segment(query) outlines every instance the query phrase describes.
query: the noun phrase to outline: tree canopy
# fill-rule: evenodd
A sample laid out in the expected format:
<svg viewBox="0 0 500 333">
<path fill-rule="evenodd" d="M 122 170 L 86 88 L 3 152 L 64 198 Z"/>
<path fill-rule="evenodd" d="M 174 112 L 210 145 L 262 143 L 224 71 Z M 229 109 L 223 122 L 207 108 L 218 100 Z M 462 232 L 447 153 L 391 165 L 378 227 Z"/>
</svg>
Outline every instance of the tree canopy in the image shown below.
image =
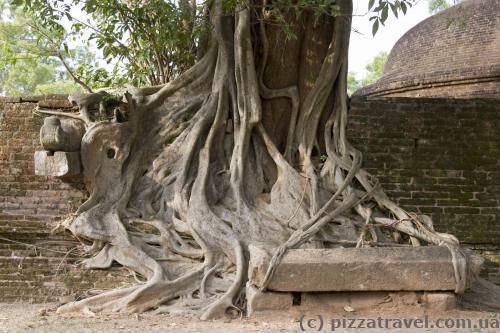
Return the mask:
<svg viewBox="0 0 500 333">
<path fill-rule="evenodd" d="M 96 0 L 10 0 L 11 6 L 23 7 L 28 17 L 32 20 L 31 24 L 41 30 L 42 37 L 37 30 L 40 39 L 52 39 L 50 52 L 63 55 L 67 58 L 72 58 L 67 46 L 83 40 L 92 41 L 102 54 L 103 59 L 109 64 L 104 67 L 95 62 L 91 64 L 74 58 L 74 74 L 86 85 L 96 88 L 108 86 L 118 86 L 128 83 L 136 85 L 156 85 L 168 82 L 189 68 L 206 50 L 208 38 L 212 26 L 208 19 L 209 15 L 208 2 L 151 0 L 146 1 Z M 303 9 L 313 10 L 316 16 L 338 14 L 339 6 L 327 0 L 307 0 L 294 4 L 286 0 L 278 0 L 267 6 L 275 24 L 283 30 L 282 39 L 296 38 L 285 13 L 293 9 L 296 17 Z M 373 24 L 373 35 L 385 23 L 390 13 L 397 17 L 401 13 L 405 14 L 416 0 L 370 0 L 366 12 Z M 224 11 L 231 11 L 237 6 L 249 6 L 258 11 L 258 5 L 245 1 L 223 0 Z"/>
<path fill-rule="evenodd" d="M 68 40 L 91 40 L 101 52 L 105 61 L 115 65 L 112 75 L 115 85 L 126 82 L 138 85 L 154 85 L 166 83 L 191 66 L 196 58 L 197 49 L 200 45 L 204 27 L 200 19 L 203 15 L 199 6 L 195 2 L 183 1 L 178 2 L 158 0 L 146 1 L 121 1 L 117 0 L 105 1 L 92 0 L 88 1 L 74 0 L 63 1 L 53 0 L 44 0 L 26 1 L 12 0 L 13 4 L 22 5 L 38 23 L 51 32 L 60 32 L 64 37 L 61 45 L 68 45 Z M 93 76 L 90 72 L 87 76 Z"/>
</svg>

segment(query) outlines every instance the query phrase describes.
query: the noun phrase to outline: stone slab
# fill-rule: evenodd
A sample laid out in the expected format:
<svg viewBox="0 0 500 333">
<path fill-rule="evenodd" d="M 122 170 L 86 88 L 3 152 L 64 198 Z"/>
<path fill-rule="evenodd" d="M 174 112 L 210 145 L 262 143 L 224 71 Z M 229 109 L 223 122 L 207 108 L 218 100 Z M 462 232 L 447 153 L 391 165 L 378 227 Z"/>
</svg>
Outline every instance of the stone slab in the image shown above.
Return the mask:
<svg viewBox="0 0 500 333">
<path fill-rule="evenodd" d="M 51 153 L 47 151 L 36 151 L 34 155 L 35 167 L 35 175 L 40 176 L 51 176 L 60 177 L 77 175 L 81 173 L 80 152 L 67 152 L 55 151 L 52 156 Z"/>
<path fill-rule="evenodd" d="M 307 249 L 294 249 L 287 252 L 278 266 L 268 287 L 269 291 L 296 292 L 358 291 L 455 291 L 455 277 L 451 254 L 447 248 L 436 246 L 420 247 L 364 248 Z M 249 280 L 251 284 L 257 287 L 261 286 L 267 269 L 271 254 L 255 246 L 250 246 Z"/>
</svg>

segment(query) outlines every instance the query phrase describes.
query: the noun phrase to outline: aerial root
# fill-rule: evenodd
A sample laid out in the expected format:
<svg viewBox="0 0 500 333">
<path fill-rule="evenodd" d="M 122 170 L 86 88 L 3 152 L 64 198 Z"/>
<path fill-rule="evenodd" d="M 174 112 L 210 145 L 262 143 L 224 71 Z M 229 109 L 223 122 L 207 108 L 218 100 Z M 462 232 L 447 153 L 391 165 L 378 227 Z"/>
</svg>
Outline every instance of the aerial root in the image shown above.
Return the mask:
<svg viewBox="0 0 500 333">
<path fill-rule="evenodd" d="M 132 313 L 140 313 L 157 307 L 161 304 L 187 293 L 193 292 L 199 288 L 199 284 L 203 276 L 203 267 L 187 274 L 173 281 L 150 281 L 145 284 L 133 286 L 126 288 L 113 290 L 78 301 L 66 304 L 58 308 L 57 313 L 86 313 L 90 311 L 94 313 L 119 312 Z"/>
<path fill-rule="evenodd" d="M 244 254 L 243 249 L 240 244 L 234 249 L 236 253 L 236 273 L 234 281 L 224 295 L 217 300 L 206 308 L 200 318 L 201 320 L 205 320 L 224 317 L 226 315 L 226 311 L 230 308 L 236 308 L 233 303 L 235 299 L 238 295 L 240 291 L 241 287 L 244 283 L 246 275 L 246 267 L 247 267 Z"/>
</svg>

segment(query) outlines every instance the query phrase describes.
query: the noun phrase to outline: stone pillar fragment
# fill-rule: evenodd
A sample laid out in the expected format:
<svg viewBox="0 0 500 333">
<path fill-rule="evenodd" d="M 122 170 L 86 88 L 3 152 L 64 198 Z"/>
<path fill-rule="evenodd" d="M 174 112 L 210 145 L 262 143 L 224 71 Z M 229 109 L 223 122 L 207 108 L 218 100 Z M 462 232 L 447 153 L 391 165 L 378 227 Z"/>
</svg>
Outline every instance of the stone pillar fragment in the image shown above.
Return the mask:
<svg viewBox="0 0 500 333">
<path fill-rule="evenodd" d="M 48 176 L 61 177 L 79 175 L 81 172 L 80 152 L 69 152 L 55 151 L 53 154 L 47 151 L 36 151 L 34 155 L 35 163 L 35 175 L 40 176 Z"/>
</svg>

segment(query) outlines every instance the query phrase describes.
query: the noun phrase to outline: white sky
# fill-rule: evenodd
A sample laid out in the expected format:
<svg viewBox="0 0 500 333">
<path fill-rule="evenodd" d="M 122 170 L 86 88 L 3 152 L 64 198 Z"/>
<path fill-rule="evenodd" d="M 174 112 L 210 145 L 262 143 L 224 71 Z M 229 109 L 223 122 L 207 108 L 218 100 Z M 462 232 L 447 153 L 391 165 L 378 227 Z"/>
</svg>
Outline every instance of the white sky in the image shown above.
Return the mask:
<svg viewBox="0 0 500 333">
<path fill-rule="evenodd" d="M 365 71 L 365 66 L 371 62 L 374 56 L 383 51 L 389 52 L 400 37 L 419 22 L 430 16 L 428 9 L 428 2 L 425 0 L 421 0 L 411 8 L 408 9 L 406 16 L 400 15 L 398 19 L 394 17 L 391 11 L 389 17 L 384 26 L 380 27 L 374 38 L 372 35 L 372 22 L 369 21 L 370 14 L 365 15 L 368 7 L 368 0 L 354 0 L 354 15 L 352 24 L 353 28 L 351 35 L 349 55 L 349 71 L 355 74 L 358 79 L 364 77 Z"/>
</svg>

